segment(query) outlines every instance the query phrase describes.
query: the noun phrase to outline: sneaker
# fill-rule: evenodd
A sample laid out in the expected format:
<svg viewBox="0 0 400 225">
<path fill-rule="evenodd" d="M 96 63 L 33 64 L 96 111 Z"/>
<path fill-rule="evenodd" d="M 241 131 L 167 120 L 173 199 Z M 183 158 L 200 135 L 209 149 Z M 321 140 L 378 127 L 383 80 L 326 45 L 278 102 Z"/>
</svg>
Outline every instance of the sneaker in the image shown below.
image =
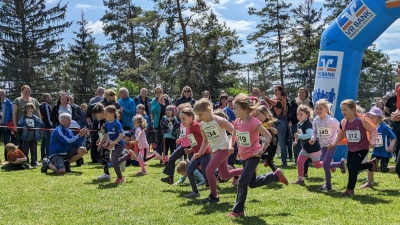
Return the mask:
<svg viewBox="0 0 400 225">
<path fill-rule="evenodd" d="M 327 185 L 325 184 L 317 189 L 320 191 L 326 191 L 324 190 L 331 191 L 332 189 L 332 185 Z"/>
<path fill-rule="evenodd" d="M 76 161 L 76 166 L 79 167 L 83 165 L 84 163 L 84 162 L 83 158 L 81 158 Z"/>
<path fill-rule="evenodd" d="M 29 165 L 28 169 L 31 170 L 31 169 L 35 169 L 35 167 Z"/>
<path fill-rule="evenodd" d="M 297 184 L 302 185 L 306 184 L 304 183 L 304 179 L 299 178 L 295 181 L 291 183 L 293 184 Z"/>
<path fill-rule="evenodd" d="M 263 167 L 268 167 L 269 164 L 268 164 L 267 160 L 265 160 L 263 165 L 265 166 Z M 230 212 L 233 213 L 235 212 Z M 229 215 L 229 214 L 228 213 L 228 215 Z"/>
<path fill-rule="evenodd" d="M 304 178 L 308 178 L 309 177 L 308 174 L 304 174 Z"/>
<path fill-rule="evenodd" d="M 232 186 L 238 186 L 239 180 L 238 178 L 234 178 L 231 183 Z"/>
<path fill-rule="evenodd" d="M 347 160 L 343 158 L 342 158 L 340 162 L 340 169 L 342 174 L 345 174 L 347 170 Z"/>
<path fill-rule="evenodd" d="M 142 171 L 139 171 L 135 174 L 138 175 L 142 175 L 147 174 L 147 171 L 146 171 L 140 170 Z"/>
<path fill-rule="evenodd" d="M 125 161 L 120 164 L 120 168 L 122 172 L 125 172 L 126 168 L 126 161 Z"/>
<path fill-rule="evenodd" d="M 363 189 L 367 188 L 371 188 L 372 189 L 373 188 L 373 184 L 368 182 L 365 183 L 365 184 L 360 187 L 361 188 Z"/>
<path fill-rule="evenodd" d="M 346 197 L 350 197 L 354 195 L 354 190 L 347 190 L 341 194 L 343 195 L 341 196 Z"/>
<path fill-rule="evenodd" d="M 67 161 L 64 163 L 66 172 L 71 172 L 71 170 L 70 163 Z"/>
<path fill-rule="evenodd" d="M 123 177 L 121 178 L 117 178 L 115 182 L 113 183 L 117 184 L 125 182 L 124 178 Z"/>
<path fill-rule="evenodd" d="M 369 161 L 372 165 L 373 166 L 372 169 L 373 172 L 377 172 L 378 170 L 377 159 L 375 158 Z"/>
<path fill-rule="evenodd" d="M 191 193 L 184 195 L 184 197 L 189 198 L 195 198 L 200 197 L 200 193 L 192 192 Z"/>
<path fill-rule="evenodd" d="M 334 173 L 336 172 L 336 167 L 332 167 L 334 168 L 330 168 L 330 170 L 333 174 Z"/>
<path fill-rule="evenodd" d="M 40 163 L 36 161 L 37 162 L 32 163 L 35 164 L 31 166 L 38 167 L 36 166 L 41 166 L 41 164 Z"/>
<path fill-rule="evenodd" d="M 240 217 L 244 216 L 244 211 L 242 212 L 237 213 L 235 212 L 231 212 L 226 216 L 231 217 Z"/>
<path fill-rule="evenodd" d="M 211 194 L 210 193 L 209 197 L 205 198 L 207 199 L 202 200 L 203 203 L 209 203 L 207 202 L 214 203 L 219 202 L 219 197 L 215 197 Z"/>
<path fill-rule="evenodd" d="M 161 181 L 165 183 L 172 184 L 174 183 L 174 181 L 173 177 L 167 176 L 169 177 L 161 178 Z"/>
<path fill-rule="evenodd" d="M 275 174 L 278 178 L 278 182 L 282 183 L 286 185 L 288 185 L 288 181 L 284 174 L 282 170 L 278 168 L 274 173 L 274 176 Z M 303 182 L 304 184 L 304 181 Z"/>
<path fill-rule="evenodd" d="M 105 174 L 101 174 L 103 175 L 97 177 L 97 179 L 109 179 L 112 177 L 110 175 L 103 173 Z"/>
<path fill-rule="evenodd" d="M 47 173 L 47 171 L 49 167 L 48 168 L 49 159 L 47 158 L 43 158 L 42 161 L 41 173 Z"/>
</svg>

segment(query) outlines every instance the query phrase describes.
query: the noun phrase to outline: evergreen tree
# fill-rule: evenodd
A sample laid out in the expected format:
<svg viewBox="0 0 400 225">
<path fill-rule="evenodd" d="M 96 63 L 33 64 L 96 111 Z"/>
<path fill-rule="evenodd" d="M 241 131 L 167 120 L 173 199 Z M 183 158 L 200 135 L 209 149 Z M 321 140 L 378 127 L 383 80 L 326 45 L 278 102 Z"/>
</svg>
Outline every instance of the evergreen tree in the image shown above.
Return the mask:
<svg viewBox="0 0 400 225">
<path fill-rule="evenodd" d="M 326 3 L 323 4 L 324 8 L 328 11 L 330 11 L 331 14 L 325 18 L 325 24 L 328 25 L 334 21 L 343 11 L 352 1 L 353 0 L 326 0 Z"/>
</svg>

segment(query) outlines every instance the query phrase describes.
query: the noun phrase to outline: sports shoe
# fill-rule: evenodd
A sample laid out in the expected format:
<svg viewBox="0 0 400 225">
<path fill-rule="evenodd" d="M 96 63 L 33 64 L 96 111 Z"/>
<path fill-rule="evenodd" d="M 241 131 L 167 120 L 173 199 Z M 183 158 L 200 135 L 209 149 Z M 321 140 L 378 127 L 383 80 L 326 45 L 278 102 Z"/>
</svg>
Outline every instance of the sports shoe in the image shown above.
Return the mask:
<svg viewBox="0 0 400 225">
<path fill-rule="evenodd" d="M 142 175 L 147 174 L 147 171 L 146 171 L 140 170 L 142 171 L 139 171 L 135 174 L 138 175 Z"/>
<path fill-rule="evenodd" d="M 372 165 L 373 166 L 372 169 L 373 172 L 377 172 L 378 170 L 377 159 L 375 158 L 373 159 L 372 159 L 369 161 Z"/>
<path fill-rule="evenodd" d="M 105 174 L 101 174 L 103 175 L 97 177 L 97 179 L 109 179 L 112 177 L 110 175 L 103 173 Z"/>
<path fill-rule="evenodd" d="M 76 161 L 76 166 L 79 167 L 83 165 L 84 163 L 84 162 L 83 158 L 81 158 Z"/>
<path fill-rule="evenodd" d="M 347 190 L 341 194 L 343 195 L 341 196 L 346 197 L 350 197 L 354 195 L 354 190 Z"/>
<path fill-rule="evenodd" d="M 347 160 L 343 158 L 342 158 L 340 162 L 340 169 L 342 174 L 345 174 L 347 170 Z"/>
<path fill-rule="evenodd" d="M 324 190 L 331 191 L 332 189 L 332 185 L 327 185 L 325 184 L 317 189 L 320 191 L 326 191 Z"/>
<path fill-rule="evenodd" d="M 205 199 L 201 201 L 204 203 L 209 203 L 207 202 L 214 203 L 219 202 L 219 197 L 215 197 L 211 194 L 208 195 L 210 196 Z"/>
<path fill-rule="evenodd" d="M 117 184 L 125 182 L 124 178 L 123 177 L 121 178 L 117 178 L 115 182 L 113 183 Z"/>
<path fill-rule="evenodd" d="M 304 183 L 304 179 L 299 178 L 295 181 L 291 183 L 293 184 L 297 184 L 302 185 L 306 184 Z"/>
<path fill-rule="evenodd" d="M 66 172 L 71 172 L 71 169 L 70 164 L 67 160 L 66 162 L 64 162 Z"/>
<path fill-rule="evenodd" d="M 47 173 L 47 171 L 49 167 L 48 168 L 49 159 L 47 158 L 43 158 L 42 161 L 41 173 Z"/>
<path fill-rule="evenodd" d="M 184 197 L 189 198 L 195 198 L 200 197 L 200 193 L 192 192 L 191 193 L 184 195 Z"/>
<path fill-rule="evenodd" d="M 40 163 L 36 161 L 37 162 L 34 162 L 32 166 L 37 167 L 37 166 L 41 166 L 41 164 Z"/>
<path fill-rule="evenodd" d="M 172 184 L 174 183 L 174 181 L 173 177 L 167 176 L 169 177 L 161 178 L 161 181 L 165 183 Z"/>
<path fill-rule="evenodd" d="M 282 183 L 286 185 L 288 185 L 288 181 L 284 174 L 282 170 L 278 168 L 279 169 L 275 170 L 274 175 L 276 175 L 278 178 L 278 182 Z M 304 184 L 304 181 L 303 182 Z"/>
<path fill-rule="evenodd" d="M 331 169 L 330 167 L 330 171 L 333 173 L 337 172 L 336 171 L 336 167 L 332 167 Z"/>
<path fill-rule="evenodd" d="M 361 188 L 363 189 L 367 188 L 371 188 L 372 189 L 373 188 L 373 184 L 368 182 L 365 183 L 365 184 L 360 187 Z"/>
<path fill-rule="evenodd" d="M 226 216 L 231 217 L 240 217 L 244 216 L 244 211 L 242 212 L 237 213 L 235 212 L 231 212 Z"/>
<path fill-rule="evenodd" d="M 238 178 L 234 178 L 231 183 L 232 186 L 238 186 L 239 180 Z"/>
<path fill-rule="evenodd" d="M 120 166 L 121 171 L 124 172 L 126 169 L 126 161 L 125 161 L 121 163 Z"/>
<path fill-rule="evenodd" d="M 265 166 L 263 167 L 268 167 L 269 164 L 268 164 L 267 160 L 265 160 L 263 165 Z M 230 212 L 233 213 L 235 212 Z M 228 215 L 229 215 L 229 214 L 228 213 Z"/>
</svg>

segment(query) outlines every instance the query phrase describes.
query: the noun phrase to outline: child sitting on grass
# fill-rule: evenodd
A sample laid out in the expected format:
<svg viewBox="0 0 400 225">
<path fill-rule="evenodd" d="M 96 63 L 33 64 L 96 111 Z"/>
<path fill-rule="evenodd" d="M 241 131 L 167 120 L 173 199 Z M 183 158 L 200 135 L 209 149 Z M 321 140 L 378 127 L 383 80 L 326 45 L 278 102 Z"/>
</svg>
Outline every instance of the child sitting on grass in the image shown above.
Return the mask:
<svg viewBox="0 0 400 225">
<path fill-rule="evenodd" d="M 178 185 L 183 184 L 187 176 L 187 175 L 186 171 L 190 161 L 186 160 L 184 161 L 179 162 L 176 168 L 176 171 L 177 173 L 182 175 L 182 177 L 173 185 Z M 199 181 L 199 183 L 197 183 L 198 186 L 203 185 L 205 184 L 205 180 L 203 176 L 199 171 L 197 168 L 194 172 L 195 179 Z"/>
<path fill-rule="evenodd" d="M 27 158 L 21 150 L 16 148 L 16 146 L 12 143 L 10 143 L 5 146 L 5 150 L 7 151 L 7 157 L 8 163 L 2 166 L 1 169 L 8 170 L 31 169 L 35 167 L 30 166 L 27 161 Z"/>
</svg>

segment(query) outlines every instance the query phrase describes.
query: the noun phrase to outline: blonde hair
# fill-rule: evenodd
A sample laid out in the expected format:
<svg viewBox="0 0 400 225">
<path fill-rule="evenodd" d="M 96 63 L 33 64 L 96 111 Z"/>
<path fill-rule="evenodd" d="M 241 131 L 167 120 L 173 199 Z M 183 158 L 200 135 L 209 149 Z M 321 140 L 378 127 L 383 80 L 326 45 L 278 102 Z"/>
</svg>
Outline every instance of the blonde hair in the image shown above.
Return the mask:
<svg viewBox="0 0 400 225">
<path fill-rule="evenodd" d="M 213 109 L 213 108 L 212 104 L 210 100 L 206 98 L 201 98 L 200 100 L 196 101 L 196 102 L 193 108 L 194 112 L 203 112 L 207 110 L 208 110 L 212 111 Z"/>
<path fill-rule="evenodd" d="M 180 111 L 184 108 L 188 107 L 191 108 L 191 104 L 189 103 L 184 103 L 180 104 L 177 108 L 179 112 Z"/>
<path fill-rule="evenodd" d="M 143 110 L 145 115 L 146 115 L 145 106 L 142 104 L 138 104 L 136 107 L 136 109 L 140 109 Z"/>
<path fill-rule="evenodd" d="M 179 174 L 187 173 L 186 172 L 186 170 L 189 164 L 189 162 L 190 161 L 187 160 L 179 162 L 176 168 L 176 172 Z"/>
<path fill-rule="evenodd" d="M 299 105 L 297 109 L 297 111 L 301 111 L 305 113 L 308 117 L 311 121 L 313 117 L 313 110 L 309 107 L 305 105 Z"/>
<path fill-rule="evenodd" d="M 119 119 L 119 112 L 114 105 L 110 105 L 104 108 L 104 112 L 110 113 L 114 114 L 114 117 L 116 120 Z"/>
<path fill-rule="evenodd" d="M 328 115 L 332 115 L 332 112 L 330 110 L 330 103 L 325 99 L 321 99 L 316 102 L 316 106 L 319 105 L 325 107 L 327 109 L 327 113 Z"/>
<path fill-rule="evenodd" d="M 224 111 L 220 109 L 215 109 L 217 110 L 214 110 L 212 114 L 228 120 L 228 116 L 224 113 Z"/>
<path fill-rule="evenodd" d="M 258 105 L 258 101 L 253 102 L 247 94 L 241 93 L 237 95 L 234 100 L 234 104 L 238 104 L 242 110 L 244 110 L 250 112 L 254 111 L 256 109 Z"/>
<path fill-rule="evenodd" d="M 111 94 L 114 94 L 114 97 L 116 95 L 115 91 L 111 89 L 106 89 L 104 93 L 103 97 L 106 98 Z"/>
<path fill-rule="evenodd" d="M 162 93 L 163 91 L 163 89 L 159 86 L 158 86 L 154 88 L 154 94 L 155 94 L 157 90 L 161 90 Z"/>
<path fill-rule="evenodd" d="M 194 119 L 192 120 L 197 120 L 196 116 L 193 110 L 193 109 L 190 108 L 190 107 L 187 107 L 183 108 L 181 111 L 180 109 L 180 114 L 183 114 L 189 117 L 191 117 Z"/>
<path fill-rule="evenodd" d="M 147 126 L 148 125 L 146 120 L 144 119 L 142 115 L 137 115 L 133 117 L 132 121 L 135 123 L 136 123 L 140 124 L 140 128 L 143 130 L 146 130 Z"/>
<path fill-rule="evenodd" d="M 267 119 L 271 121 L 272 122 L 276 122 L 277 120 L 268 109 L 265 105 L 259 105 L 255 110 L 254 109 L 255 113 L 260 113 L 267 116 Z"/>
<path fill-rule="evenodd" d="M 7 151 L 11 151 L 16 150 L 16 146 L 12 143 L 8 143 L 5 147 L 6 152 Z"/>
</svg>

